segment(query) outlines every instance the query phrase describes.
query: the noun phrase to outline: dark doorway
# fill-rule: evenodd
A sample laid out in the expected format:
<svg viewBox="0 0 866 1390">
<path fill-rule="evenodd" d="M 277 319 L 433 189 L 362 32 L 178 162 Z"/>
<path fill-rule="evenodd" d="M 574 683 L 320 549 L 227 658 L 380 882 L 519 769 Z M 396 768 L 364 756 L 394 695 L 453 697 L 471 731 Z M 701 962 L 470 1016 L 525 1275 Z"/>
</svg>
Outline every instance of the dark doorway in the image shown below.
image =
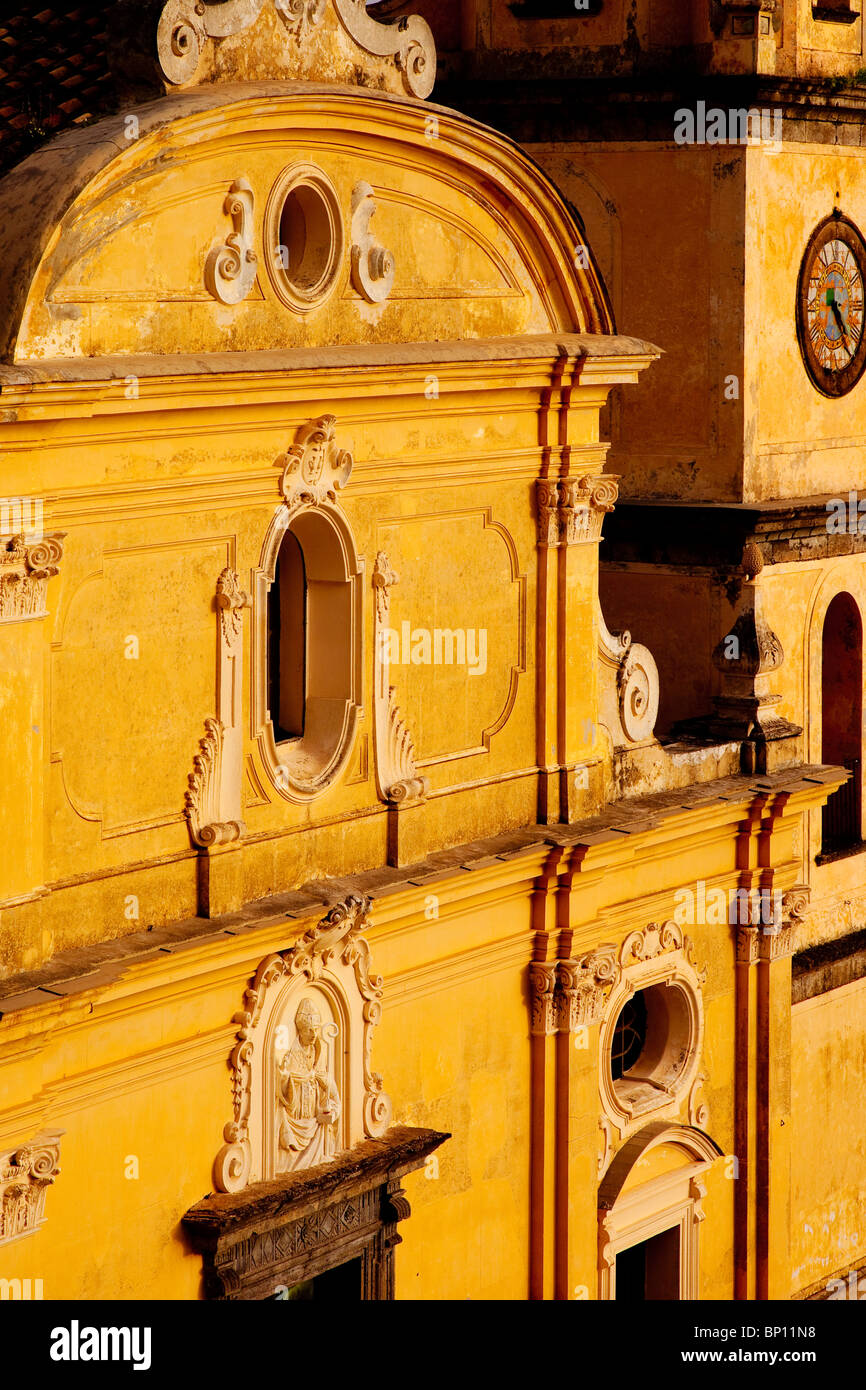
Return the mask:
<svg viewBox="0 0 866 1390">
<path fill-rule="evenodd" d="M 360 1301 L 362 1291 L 362 1259 L 356 1258 L 293 1286 L 283 1295 L 280 1301 Z"/>
<path fill-rule="evenodd" d="M 621 1251 L 616 1255 L 616 1301 L 680 1301 L 680 1228 L 674 1227 L 645 1241 Z"/>
<path fill-rule="evenodd" d="M 862 647 L 862 623 L 858 606 L 850 594 L 843 592 L 835 596 L 829 605 L 824 623 L 822 641 L 822 762 L 845 766 L 852 774 L 848 782 L 829 797 L 822 814 L 822 857 L 861 845 Z"/>
</svg>

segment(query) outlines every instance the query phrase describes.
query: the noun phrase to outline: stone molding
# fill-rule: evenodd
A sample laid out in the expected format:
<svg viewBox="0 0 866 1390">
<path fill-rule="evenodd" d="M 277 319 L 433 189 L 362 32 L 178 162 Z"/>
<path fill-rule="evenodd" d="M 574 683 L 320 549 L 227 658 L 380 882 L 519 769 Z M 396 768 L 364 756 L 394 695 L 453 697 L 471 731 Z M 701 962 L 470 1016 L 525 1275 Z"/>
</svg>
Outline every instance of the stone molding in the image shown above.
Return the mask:
<svg viewBox="0 0 866 1390">
<path fill-rule="evenodd" d="M 40 618 L 47 615 L 47 581 L 59 573 L 59 564 L 62 557 L 65 532 L 42 536 L 38 541 L 27 541 L 25 534 L 16 534 L 7 541 L 0 540 L 0 622 Z"/>
<path fill-rule="evenodd" d="M 536 479 L 536 497 L 539 546 L 553 548 L 600 541 L 604 515 L 613 511 L 617 500 L 619 475 L 587 475 L 577 479 Z"/>
<path fill-rule="evenodd" d="M 664 921 L 628 933 L 617 953 L 608 957 L 607 976 L 609 986 L 601 1004 L 598 1083 L 603 1110 L 621 1136 L 646 1123 L 646 1118 L 676 1117 L 684 1103 L 694 1104 L 694 1090 L 702 1051 L 703 1037 L 703 1013 L 702 988 L 708 972 L 697 965 L 692 941 L 674 921 Z M 625 1004 L 635 993 L 661 984 L 677 992 L 676 1031 L 688 1034 L 670 1043 L 669 1051 L 655 1058 L 646 1092 L 638 1101 L 623 1092 L 623 1084 L 612 1080 L 609 1056 L 618 1017 Z"/>
<path fill-rule="evenodd" d="M 352 893 L 345 901 L 336 905 L 289 950 L 264 958 L 244 995 L 243 1009 L 233 1017 L 240 1029 L 229 1062 L 232 1078 L 233 1119 L 224 1127 L 225 1142 L 214 1163 L 214 1182 L 218 1192 L 238 1192 L 252 1184 L 325 1162 L 366 1138 L 380 1138 L 391 1120 L 391 1103 L 371 1062 L 373 1032 L 381 1016 L 382 978 L 371 973 L 369 947 L 361 932 L 368 926 L 369 898 Z M 288 1041 L 293 1025 L 299 1033 L 294 1047 L 303 1047 L 297 1020 L 305 1009 L 330 1019 L 317 1028 L 315 1073 L 310 1072 L 310 1086 L 330 1087 L 336 1118 L 330 1123 L 335 1131 L 332 1153 L 317 1143 L 284 1154 L 279 1123 L 283 1108 L 276 1073 L 290 1072 L 293 1049 Z"/>
<path fill-rule="evenodd" d="M 251 1301 L 286 1298 L 292 1286 L 355 1260 L 360 1263 L 358 1296 L 363 1300 L 380 1301 L 394 1299 L 394 1250 L 401 1241 L 397 1226 L 412 1214 L 402 1183 L 406 1174 L 421 1168 L 428 1157 L 451 1135 L 431 1130 L 394 1126 L 378 1140 L 367 1140 L 319 1169 L 293 1173 L 238 1194 L 216 1194 L 203 1199 L 183 1215 L 183 1225 L 192 1246 L 202 1254 L 206 1299 Z"/>
<path fill-rule="evenodd" d="M 44 1210 L 48 1187 L 53 1184 L 60 1171 L 59 1164 L 60 1139 L 65 1131 L 46 1129 L 25 1144 L 0 1152 L 0 1246 L 23 1236 L 32 1234 L 45 1223 Z"/>
<path fill-rule="evenodd" d="M 354 462 L 351 451 L 337 445 L 337 418 L 328 414 L 298 427 L 294 442 L 275 462 L 282 470 L 279 486 L 283 499 L 272 518 L 264 538 L 258 567 L 251 572 L 254 595 L 250 707 L 252 736 L 256 740 L 263 769 L 278 795 L 291 802 L 309 802 L 334 782 L 348 760 L 362 713 L 363 664 L 362 657 L 364 563 L 357 555 L 353 533 L 338 496 L 351 478 Z M 332 674 L 342 665 L 345 699 L 339 712 L 322 684 L 322 660 L 307 668 L 306 711 L 325 711 L 325 721 L 318 724 L 319 736 L 306 735 L 277 745 L 269 697 L 268 674 L 269 653 L 268 595 L 275 580 L 281 547 L 290 528 L 304 551 L 307 574 L 306 617 L 320 656 L 326 649 Z M 351 616 L 346 646 L 327 649 L 327 630 L 321 619 L 325 567 L 330 576 L 326 583 L 346 583 Z M 325 523 L 312 538 L 305 526 L 309 512 Z"/>
</svg>

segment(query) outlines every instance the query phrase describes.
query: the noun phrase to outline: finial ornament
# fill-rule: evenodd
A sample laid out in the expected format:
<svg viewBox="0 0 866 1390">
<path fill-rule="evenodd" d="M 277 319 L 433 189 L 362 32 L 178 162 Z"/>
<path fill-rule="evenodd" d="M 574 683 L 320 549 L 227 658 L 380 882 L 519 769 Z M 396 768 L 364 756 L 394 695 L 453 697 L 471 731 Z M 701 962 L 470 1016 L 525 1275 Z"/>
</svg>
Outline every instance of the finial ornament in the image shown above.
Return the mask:
<svg viewBox="0 0 866 1390">
<path fill-rule="evenodd" d="M 395 22 L 381 22 L 367 11 L 366 0 L 166 0 L 157 25 L 156 46 L 160 77 L 169 87 L 237 80 L 239 74 L 252 81 L 296 79 L 367 86 L 424 99 L 431 93 L 436 78 L 436 53 L 432 33 L 426 21 L 417 16 L 404 17 Z"/>
</svg>

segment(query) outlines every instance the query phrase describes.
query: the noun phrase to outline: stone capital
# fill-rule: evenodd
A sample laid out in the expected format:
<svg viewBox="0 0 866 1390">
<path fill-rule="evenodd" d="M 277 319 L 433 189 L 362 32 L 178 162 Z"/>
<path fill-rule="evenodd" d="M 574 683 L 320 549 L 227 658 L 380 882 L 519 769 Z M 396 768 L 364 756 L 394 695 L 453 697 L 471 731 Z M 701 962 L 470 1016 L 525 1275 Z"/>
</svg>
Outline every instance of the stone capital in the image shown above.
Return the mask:
<svg viewBox="0 0 866 1390">
<path fill-rule="evenodd" d="M 618 493 L 618 475 L 584 475 L 579 479 L 540 479 L 536 481 L 536 496 L 539 545 L 553 548 L 584 543 L 596 543 L 600 540 L 604 515 L 614 509 Z"/>
</svg>

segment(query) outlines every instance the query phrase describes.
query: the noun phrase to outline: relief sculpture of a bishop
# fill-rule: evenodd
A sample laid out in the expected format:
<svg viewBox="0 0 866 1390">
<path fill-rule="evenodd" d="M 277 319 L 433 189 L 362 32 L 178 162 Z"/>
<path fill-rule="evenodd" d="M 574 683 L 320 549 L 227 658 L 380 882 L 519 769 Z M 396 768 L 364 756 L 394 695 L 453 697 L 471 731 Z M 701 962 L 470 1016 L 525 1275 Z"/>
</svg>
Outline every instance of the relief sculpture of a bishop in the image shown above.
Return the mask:
<svg viewBox="0 0 866 1390">
<path fill-rule="evenodd" d="M 330 1160 L 337 1152 L 337 1127 L 342 1108 L 340 1096 L 333 1078 L 329 1043 L 324 1035 L 326 1031 L 336 1032 L 336 1027 L 323 1028 L 321 1016 L 311 998 L 307 997 L 300 1002 L 295 1015 L 296 1040 L 277 1062 L 277 1094 L 279 1109 L 278 1148 L 278 1169 L 284 1172 L 313 1166 Z"/>
</svg>

